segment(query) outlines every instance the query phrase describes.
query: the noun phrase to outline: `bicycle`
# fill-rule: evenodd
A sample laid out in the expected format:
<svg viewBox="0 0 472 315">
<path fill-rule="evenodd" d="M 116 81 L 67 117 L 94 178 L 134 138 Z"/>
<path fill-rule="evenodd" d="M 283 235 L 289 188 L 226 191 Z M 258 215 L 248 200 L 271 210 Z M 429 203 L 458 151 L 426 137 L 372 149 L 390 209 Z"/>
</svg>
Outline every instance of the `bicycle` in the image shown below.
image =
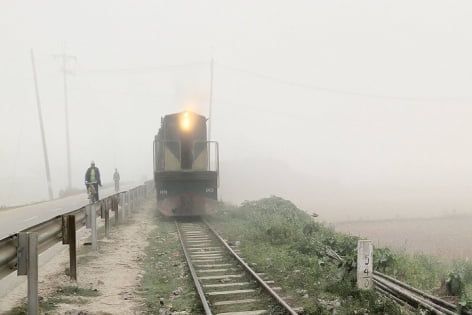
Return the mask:
<svg viewBox="0 0 472 315">
<path fill-rule="evenodd" d="M 94 203 L 98 201 L 98 194 L 97 189 L 96 187 L 97 183 L 96 181 L 94 182 L 86 182 L 88 196 L 90 203 Z"/>
</svg>

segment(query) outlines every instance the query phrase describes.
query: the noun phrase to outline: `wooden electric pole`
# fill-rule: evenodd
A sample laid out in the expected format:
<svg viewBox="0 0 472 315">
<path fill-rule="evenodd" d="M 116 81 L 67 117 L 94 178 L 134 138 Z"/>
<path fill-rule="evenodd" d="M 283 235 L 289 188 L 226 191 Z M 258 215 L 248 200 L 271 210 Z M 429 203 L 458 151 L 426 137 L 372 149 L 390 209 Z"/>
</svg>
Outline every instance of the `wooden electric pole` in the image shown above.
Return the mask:
<svg viewBox="0 0 472 315">
<path fill-rule="evenodd" d="M 76 57 L 74 56 L 67 55 L 65 51 L 65 43 L 63 46 L 63 52 L 59 55 L 55 55 L 55 57 L 60 58 L 62 62 L 63 80 L 64 98 L 65 114 L 66 136 L 67 163 L 68 177 L 68 188 L 71 189 L 71 156 L 70 151 L 69 120 L 68 115 L 69 117 L 68 110 L 68 96 L 67 75 L 70 73 L 67 68 L 67 64 L 68 60 L 76 60 Z"/>
<path fill-rule="evenodd" d="M 53 195 L 51 183 L 49 164 L 48 157 L 46 142 L 44 129 L 41 109 L 38 84 L 35 63 L 33 49 L 31 49 L 31 57 L 33 73 L 37 105 L 39 118 L 40 127 L 42 139 L 42 143 L 45 163 L 46 173 L 48 186 L 49 196 L 49 200 L 53 199 Z"/>
</svg>

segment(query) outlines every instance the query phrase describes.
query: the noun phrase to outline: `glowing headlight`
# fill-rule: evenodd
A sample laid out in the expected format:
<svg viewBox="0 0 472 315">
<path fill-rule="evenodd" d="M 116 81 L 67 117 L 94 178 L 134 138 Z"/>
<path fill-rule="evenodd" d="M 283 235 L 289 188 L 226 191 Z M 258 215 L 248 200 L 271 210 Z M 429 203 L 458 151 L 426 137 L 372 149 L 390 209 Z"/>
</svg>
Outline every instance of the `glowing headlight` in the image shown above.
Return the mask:
<svg viewBox="0 0 472 315">
<path fill-rule="evenodd" d="M 191 123 L 190 118 L 188 112 L 184 112 L 183 115 L 183 116 L 180 121 L 180 126 L 182 130 L 187 131 L 191 129 Z"/>
</svg>

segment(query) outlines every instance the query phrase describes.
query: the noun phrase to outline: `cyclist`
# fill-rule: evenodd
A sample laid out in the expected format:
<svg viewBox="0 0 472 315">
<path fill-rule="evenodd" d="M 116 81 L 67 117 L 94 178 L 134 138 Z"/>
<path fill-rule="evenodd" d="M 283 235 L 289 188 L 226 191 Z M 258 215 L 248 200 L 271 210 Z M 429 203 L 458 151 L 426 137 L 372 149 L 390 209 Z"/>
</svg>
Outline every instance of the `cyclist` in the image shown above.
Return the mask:
<svg viewBox="0 0 472 315">
<path fill-rule="evenodd" d="M 95 189 L 95 198 L 94 198 L 97 202 L 99 199 L 98 186 L 102 186 L 101 182 L 99 169 L 95 166 L 95 163 L 92 159 L 91 164 L 91 165 L 87 170 L 85 174 L 85 182 L 87 190 L 88 192 L 88 185 L 94 185 Z"/>
<path fill-rule="evenodd" d="M 119 186 L 120 176 L 118 170 L 117 172 L 117 168 L 115 168 L 115 171 L 113 175 L 113 179 L 115 184 L 115 192 L 118 192 L 119 190 Z"/>
</svg>

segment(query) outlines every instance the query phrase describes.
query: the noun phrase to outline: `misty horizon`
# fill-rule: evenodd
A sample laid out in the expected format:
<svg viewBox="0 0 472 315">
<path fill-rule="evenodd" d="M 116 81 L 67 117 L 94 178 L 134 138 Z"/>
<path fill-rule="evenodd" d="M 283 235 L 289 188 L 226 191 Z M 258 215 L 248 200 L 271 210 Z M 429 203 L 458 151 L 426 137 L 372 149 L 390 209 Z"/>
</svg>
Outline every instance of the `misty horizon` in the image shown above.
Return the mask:
<svg viewBox="0 0 472 315">
<path fill-rule="evenodd" d="M 472 213 L 470 197 L 472 172 L 472 151 L 468 138 L 472 130 L 472 75 L 471 4 L 463 0 L 450 5 L 440 1 L 424 1 L 388 3 L 381 1 L 311 3 L 307 1 L 222 3 L 214 1 L 143 2 L 137 5 L 127 1 L 113 5 L 88 1 L 73 3 L 48 1 L 1 4 L 0 95 L 1 154 L 0 207 L 48 199 L 48 194 L 29 49 L 34 50 L 54 197 L 68 186 L 62 62 L 55 56 L 63 52 L 74 57 L 67 62 L 72 181 L 72 187 L 82 189 L 85 171 L 93 159 L 98 165 L 104 182 L 111 182 L 114 169 L 118 168 L 123 181 L 152 180 L 152 141 L 159 128 L 161 116 L 190 109 L 205 116 L 209 115 L 211 60 L 214 60 L 212 97 L 211 138 L 220 144 L 221 174 L 220 197 L 233 203 L 276 195 L 290 200 L 306 211 L 319 213 L 322 220 L 434 216 L 450 213 Z"/>
</svg>

